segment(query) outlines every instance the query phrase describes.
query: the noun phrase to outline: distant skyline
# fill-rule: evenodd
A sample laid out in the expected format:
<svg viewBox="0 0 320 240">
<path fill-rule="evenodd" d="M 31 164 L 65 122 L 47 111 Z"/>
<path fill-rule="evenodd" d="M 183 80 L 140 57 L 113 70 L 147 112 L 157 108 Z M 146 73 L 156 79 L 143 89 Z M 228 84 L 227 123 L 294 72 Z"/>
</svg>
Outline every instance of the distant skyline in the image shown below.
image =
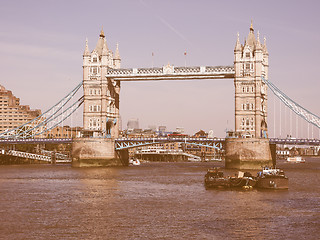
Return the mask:
<svg viewBox="0 0 320 240">
<path fill-rule="evenodd" d="M 269 79 L 294 100 L 315 114 L 320 115 L 319 100 L 320 80 L 318 76 L 320 49 L 320 30 L 319 1 L 245 1 L 173 0 L 154 1 L 140 0 L 99 1 L 31 1 L 13 1 L 0 1 L 0 55 L 1 85 L 10 90 L 21 99 L 21 103 L 44 112 L 59 100 L 82 80 L 82 57 L 87 37 L 90 50 L 94 49 L 102 26 L 110 49 L 114 52 L 118 42 L 123 68 L 140 67 L 161 67 L 169 63 L 175 66 L 202 66 L 233 65 L 233 51 L 239 31 L 241 44 L 248 34 L 251 20 L 256 33 L 260 31 L 260 39 L 266 36 L 270 66 Z M 192 134 L 201 129 L 208 131 L 212 129 L 215 136 L 224 137 L 226 128 L 234 129 L 234 91 L 233 80 L 203 80 L 195 81 L 122 82 L 121 86 L 120 101 L 120 111 L 123 129 L 130 118 L 139 118 L 140 128 L 146 128 L 150 125 L 166 125 L 168 130 L 173 130 L 177 127 L 184 127 L 187 133 Z M 276 135 L 280 134 L 279 123 L 279 109 L 274 119 L 274 105 L 278 109 L 279 105 L 269 90 L 269 134 L 274 135 L 273 124 L 277 124 Z M 281 135 L 291 134 L 288 125 L 283 117 Z M 77 118 L 81 123 L 81 113 L 77 113 Z M 318 137 L 319 131 L 314 129 L 314 134 Z M 305 128 L 301 122 L 298 128 Z"/>
</svg>

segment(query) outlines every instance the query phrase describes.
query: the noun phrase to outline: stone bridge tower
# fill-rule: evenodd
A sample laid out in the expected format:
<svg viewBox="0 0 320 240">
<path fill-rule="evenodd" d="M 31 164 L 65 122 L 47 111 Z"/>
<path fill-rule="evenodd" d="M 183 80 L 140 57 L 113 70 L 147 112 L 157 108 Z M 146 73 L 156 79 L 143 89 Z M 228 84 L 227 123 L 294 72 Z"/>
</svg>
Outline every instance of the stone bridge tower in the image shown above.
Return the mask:
<svg viewBox="0 0 320 240">
<path fill-rule="evenodd" d="M 262 76 L 268 80 L 268 53 L 265 41 L 261 44 L 258 33 L 256 39 L 253 27 L 251 22 L 250 31 L 244 45 L 240 45 L 239 34 L 238 35 L 234 52 L 234 64 L 235 74 L 234 78 L 235 92 L 235 134 L 236 138 L 226 138 L 225 145 L 225 168 L 248 169 L 260 169 L 265 166 L 273 166 L 273 161 L 268 137 L 267 124 L 267 86 L 262 80 Z"/>
<path fill-rule="evenodd" d="M 94 50 L 90 52 L 87 40 L 83 57 L 83 96 L 84 100 L 83 115 L 83 128 L 82 136 L 73 140 L 72 147 L 72 166 L 77 167 L 100 166 L 117 166 L 127 164 L 128 160 L 127 152 L 115 152 L 115 140 L 119 135 L 119 104 L 120 82 L 107 77 L 107 70 L 111 68 L 116 69 L 120 68 L 121 60 L 119 53 L 118 44 L 116 49 L 115 54 L 108 48 L 106 39 L 103 30 L 101 30 L 97 44 Z"/>
<path fill-rule="evenodd" d="M 121 60 L 119 53 L 118 44 L 114 56 L 112 51 L 108 49 L 106 38 L 102 29 L 95 49 L 91 53 L 89 49 L 87 40 L 83 57 L 83 78 L 84 100 L 83 118 L 84 134 L 91 137 L 102 137 L 117 138 L 119 134 L 119 104 L 120 82 L 106 77 L 107 69 L 110 68 L 120 68 Z"/>
<path fill-rule="evenodd" d="M 260 43 L 259 32 L 258 32 L 256 40 L 253 27 L 251 22 L 250 33 L 242 46 L 239 40 L 239 33 L 238 35 L 234 52 L 234 59 L 235 77 L 234 81 L 235 87 L 235 130 L 238 136 L 246 138 L 268 138 L 267 123 L 267 85 L 262 81 L 261 76 L 268 80 L 268 53 L 265 40 L 263 44 Z"/>
</svg>

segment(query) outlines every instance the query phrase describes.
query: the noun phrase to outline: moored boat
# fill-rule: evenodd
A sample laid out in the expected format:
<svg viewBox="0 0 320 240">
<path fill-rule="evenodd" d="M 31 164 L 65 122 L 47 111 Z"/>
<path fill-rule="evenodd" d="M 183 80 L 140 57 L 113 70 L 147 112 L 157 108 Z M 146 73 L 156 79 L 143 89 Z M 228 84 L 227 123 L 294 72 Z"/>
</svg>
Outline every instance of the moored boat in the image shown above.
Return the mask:
<svg viewBox="0 0 320 240">
<path fill-rule="evenodd" d="M 139 160 L 139 159 L 134 158 L 129 160 L 129 165 L 137 166 L 141 164 Z"/>
<path fill-rule="evenodd" d="M 208 188 L 235 188 L 252 189 L 252 187 L 256 184 L 256 180 L 249 172 L 243 173 L 245 172 L 239 172 L 237 176 L 232 177 L 226 176 L 228 177 L 224 177 L 224 173 L 218 168 L 212 168 L 207 170 L 207 172 L 205 176 L 205 187 Z"/>
<path fill-rule="evenodd" d="M 288 189 L 288 184 L 289 180 L 287 176 L 285 176 L 284 171 L 276 168 L 264 168 L 262 171 L 258 172 L 256 187 L 258 188 L 265 189 Z"/>
<path fill-rule="evenodd" d="M 286 162 L 293 163 L 305 163 L 305 159 L 304 159 L 300 156 L 296 156 L 294 157 L 288 157 L 286 160 Z"/>
<path fill-rule="evenodd" d="M 229 179 L 225 177 L 224 178 L 224 173 L 217 168 L 209 168 L 205 176 L 205 181 L 204 179 L 205 187 L 208 188 L 228 188 L 229 186 Z"/>
<path fill-rule="evenodd" d="M 237 187 L 241 187 L 245 189 L 247 188 L 251 188 L 255 186 L 257 181 L 252 175 L 250 172 L 243 172 L 239 171 L 238 174 L 238 176 L 232 177 L 230 177 L 230 187 L 234 187 L 233 188 Z"/>
</svg>

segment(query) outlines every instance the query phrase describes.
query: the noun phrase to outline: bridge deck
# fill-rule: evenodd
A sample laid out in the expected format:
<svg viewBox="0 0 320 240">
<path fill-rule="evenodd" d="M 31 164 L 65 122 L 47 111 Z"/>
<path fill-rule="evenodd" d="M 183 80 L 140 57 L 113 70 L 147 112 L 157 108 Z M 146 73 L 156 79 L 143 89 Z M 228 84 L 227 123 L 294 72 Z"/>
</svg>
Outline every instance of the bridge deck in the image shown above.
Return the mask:
<svg viewBox="0 0 320 240">
<path fill-rule="evenodd" d="M 203 142 L 201 143 L 207 142 L 216 143 L 220 142 L 224 142 L 226 140 L 223 138 L 194 138 L 190 137 L 186 138 L 160 137 L 155 138 L 121 138 L 115 139 L 116 144 L 140 142 L 158 143 L 171 142 Z M 29 144 L 36 143 L 72 143 L 73 139 L 71 138 L 32 138 L 28 139 L 0 139 L 0 144 L 26 144 L 31 143 Z M 320 146 L 320 139 L 290 139 L 270 138 L 270 143 L 286 145 L 305 145 Z"/>
</svg>

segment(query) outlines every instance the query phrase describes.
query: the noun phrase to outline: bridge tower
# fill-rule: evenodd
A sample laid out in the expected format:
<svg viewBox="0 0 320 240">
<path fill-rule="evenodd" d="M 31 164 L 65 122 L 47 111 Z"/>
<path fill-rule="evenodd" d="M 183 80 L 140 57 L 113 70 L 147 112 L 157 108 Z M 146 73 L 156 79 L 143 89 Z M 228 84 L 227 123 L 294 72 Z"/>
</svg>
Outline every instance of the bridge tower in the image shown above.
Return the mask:
<svg viewBox="0 0 320 240">
<path fill-rule="evenodd" d="M 119 52 L 118 43 L 116 49 L 115 54 L 108 48 L 106 39 L 102 28 L 98 41 L 94 50 L 90 52 L 87 39 L 83 57 L 83 95 L 84 99 L 83 112 L 83 128 L 82 137 L 73 141 L 72 160 L 72 165 L 76 167 L 89 166 L 117 166 L 122 164 L 121 160 L 115 151 L 115 140 L 119 135 L 119 104 L 120 82 L 106 76 L 108 69 L 119 69 L 121 65 L 121 60 Z"/>
<path fill-rule="evenodd" d="M 235 76 L 234 80 L 235 90 L 235 130 L 238 136 L 249 138 L 268 138 L 267 123 L 267 85 L 262 81 L 261 76 L 268 80 L 268 55 L 269 57 L 265 40 L 264 44 L 260 44 L 259 31 L 256 40 L 253 27 L 251 22 L 250 31 L 244 45 L 241 45 L 239 39 L 239 34 L 238 33 L 236 44 L 234 51 L 234 60 Z"/>
<path fill-rule="evenodd" d="M 119 53 L 118 44 L 116 50 L 115 55 L 109 50 L 103 30 L 102 29 L 95 49 L 90 53 L 87 40 L 83 58 L 83 78 L 84 100 L 83 118 L 84 134 L 96 137 L 106 137 L 117 138 L 119 134 L 119 103 L 120 81 L 115 81 L 111 78 L 106 77 L 108 68 L 120 68 L 121 60 Z"/>
<path fill-rule="evenodd" d="M 259 33 L 255 36 L 253 27 L 251 22 L 250 30 L 248 36 L 243 45 L 240 42 L 238 33 L 236 44 L 234 51 L 234 65 L 235 73 L 234 77 L 235 93 L 235 138 L 226 138 L 225 145 L 225 164 L 226 168 L 248 169 L 260 169 L 265 166 L 272 166 L 273 162 L 268 138 L 267 121 L 267 86 L 262 80 L 262 76 L 268 80 L 268 59 L 269 55 L 267 49 L 265 40 L 261 45 Z"/>
</svg>

